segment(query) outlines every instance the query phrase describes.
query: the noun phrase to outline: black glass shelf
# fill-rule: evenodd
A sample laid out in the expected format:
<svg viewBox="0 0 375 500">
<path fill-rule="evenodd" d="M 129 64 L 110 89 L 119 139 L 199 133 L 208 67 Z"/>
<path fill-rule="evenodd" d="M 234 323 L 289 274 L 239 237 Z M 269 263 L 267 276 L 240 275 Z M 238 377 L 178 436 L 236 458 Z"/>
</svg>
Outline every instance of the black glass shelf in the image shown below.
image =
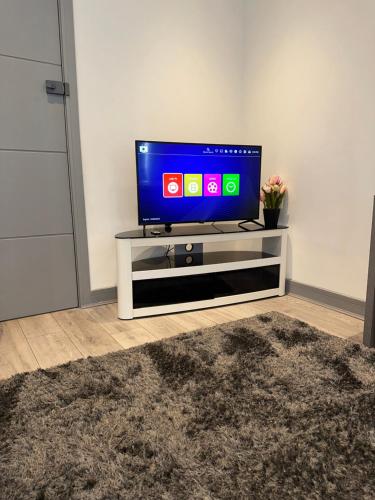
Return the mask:
<svg viewBox="0 0 375 500">
<path fill-rule="evenodd" d="M 139 229 L 119 233 L 114 236 L 118 239 L 131 239 L 160 238 L 186 236 L 194 236 L 214 234 L 227 234 L 253 232 L 265 231 L 269 231 L 269 230 L 251 223 L 247 223 L 242 227 L 238 226 L 238 224 L 222 224 L 217 223 L 213 224 L 199 224 L 192 226 L 173 225 L 171 231 L 172 232 L 165 232 L 164 227 L 147 227 L 144 229 Z M 160 235 L 154 235 L 150 233 L 156 228 L 160 231 Z M 277 229 L 285 229 L 288 227 L 280 225 Z"/>
<path fill-rule="evenodd" d="M 271 266 L 241 270 L 226 271 L 209 274 L 204 274 L 148 280 L 133 281 L 133 306 L 135 309 L 148 307 L 161 306 L 183 303 L 212 300 L 233 295 L 252 293 L 272 289 L 277 289 L 279 285 L 280 265 L 273 265 Z"/>
<path fill-rule="evenodd" d="M 171 255 L 138 260 L 133 262 L 132 268 L 133 272 L 138 271 L 159 270 L 184 267 L 191 267 L 195 265 L 207 265 L 231 263 L 236 262 L 270 258 L 277 257 L 271 254 L 260 251 L 219 251 L 217 252 L 213 252 L 193 253 L 179 256 Z M 192 262 L 186 260 L 187 255 L 192 258 Z"/>
</svg>

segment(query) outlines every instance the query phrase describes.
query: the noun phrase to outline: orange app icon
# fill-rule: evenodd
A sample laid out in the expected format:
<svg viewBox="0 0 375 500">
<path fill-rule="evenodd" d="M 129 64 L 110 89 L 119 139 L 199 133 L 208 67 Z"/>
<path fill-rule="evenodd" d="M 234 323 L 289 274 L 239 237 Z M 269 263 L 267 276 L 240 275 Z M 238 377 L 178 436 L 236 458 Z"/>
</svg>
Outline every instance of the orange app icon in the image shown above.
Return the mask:
<svg viewBox="0 0 375 500">
<path fill-rule="evenodd" d="M 163 197 L 170 198 L 183 197 L 183 173 L 163 173 Z"/>
</svg>

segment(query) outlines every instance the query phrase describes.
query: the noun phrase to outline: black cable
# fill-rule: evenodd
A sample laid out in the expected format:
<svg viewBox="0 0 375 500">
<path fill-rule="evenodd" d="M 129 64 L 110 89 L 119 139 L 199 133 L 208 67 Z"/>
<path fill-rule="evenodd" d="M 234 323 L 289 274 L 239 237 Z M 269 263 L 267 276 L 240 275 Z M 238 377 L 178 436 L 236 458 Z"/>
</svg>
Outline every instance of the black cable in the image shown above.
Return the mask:
<svg viewBox="0 0 375 500">
<path fill-rule="evenodd" d="M 166 255 L 167 261 L 168 259 L 169 268 L 173 267 L 172 266 L 171 263 L 171 259 L 169 255 Z"/>
<path fill-rule="evenodd" d="M 174 247 L 175 246 L 168 245 L 167 248 L 165 255 L 165 257 L 168 257 L 168 255 L 170 252 Z"/>
<path fill-rule="evenodd" d="M 164 256 L 168 261 L 169 268 L 171 268 L 172 267 L 171 260 L 169 253 L 172 249 L 173 247 L 174 249 L 174 245 L 171 249 L 171 245 L 167 245 L 167 249 Z"/>
</svg>

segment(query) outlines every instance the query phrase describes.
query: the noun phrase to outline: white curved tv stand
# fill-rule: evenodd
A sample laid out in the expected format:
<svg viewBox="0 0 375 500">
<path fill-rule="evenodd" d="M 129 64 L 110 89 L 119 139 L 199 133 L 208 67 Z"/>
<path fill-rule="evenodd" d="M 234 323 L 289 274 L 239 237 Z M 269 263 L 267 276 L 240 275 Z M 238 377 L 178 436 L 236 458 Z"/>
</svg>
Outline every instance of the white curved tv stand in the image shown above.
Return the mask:
<svg viewBox="0 0 375 500">
<path fill-rule="evenodd" d="M 116 234 L 118 267 L 118 318 L 124 319 L 219 306 L 258 299 L 285 294 L 287 227 L 269 230 L 250 225 L 247 230 L 234 225 L 223 224 L 188 227 L 174 227 L 171 233 L 163 233 L 157 236 L 151 234 L 150 230 L 139 230 Z M 185 263 L 185 256 L 170 255 L 133 261 L 132 251 L 134 249 L 163 246 L 199 244 L 216 243 L 218 251 L 204 251 L 199 254 L 193 254 Z M 247 248 L 255 243 L 258 239 L 259 250 L 220 250 L 220 243 L 244 241 Z"/>
</svg>

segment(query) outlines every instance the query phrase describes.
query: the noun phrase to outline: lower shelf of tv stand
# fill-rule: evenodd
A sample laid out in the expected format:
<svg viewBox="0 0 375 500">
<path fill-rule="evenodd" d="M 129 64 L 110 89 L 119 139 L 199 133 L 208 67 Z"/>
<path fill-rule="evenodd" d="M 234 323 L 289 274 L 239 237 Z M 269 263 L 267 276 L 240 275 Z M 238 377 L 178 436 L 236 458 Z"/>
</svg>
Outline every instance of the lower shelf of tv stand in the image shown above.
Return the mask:
<svg viewBox="0 0 375 500">
<path fill-rule="evenodd" d="M 176 277 L 168 277 L 152 279 L 136 280 L 132 282 L 132 316 L 136 317 L 210 307 L 263 298 L 282 294 L 283 290 L 279 289 L 280 277 L 280 265 L 269 265 L 255 268 L 229 270 Z"/>
<path fill-rule="evenodd" d="M 251 301 L 285 294 L 278 288 L 274 289 L 272 289 L 255 292 L 214 298 L 214 299 L 163 305 L 149 307 L 135 308 L 133 311 L 133 317 L 136 318 L 154 315 L 159 315 L 171 313 L 195 310 L 216 307 L 238 303 Z"/>
</svg>

